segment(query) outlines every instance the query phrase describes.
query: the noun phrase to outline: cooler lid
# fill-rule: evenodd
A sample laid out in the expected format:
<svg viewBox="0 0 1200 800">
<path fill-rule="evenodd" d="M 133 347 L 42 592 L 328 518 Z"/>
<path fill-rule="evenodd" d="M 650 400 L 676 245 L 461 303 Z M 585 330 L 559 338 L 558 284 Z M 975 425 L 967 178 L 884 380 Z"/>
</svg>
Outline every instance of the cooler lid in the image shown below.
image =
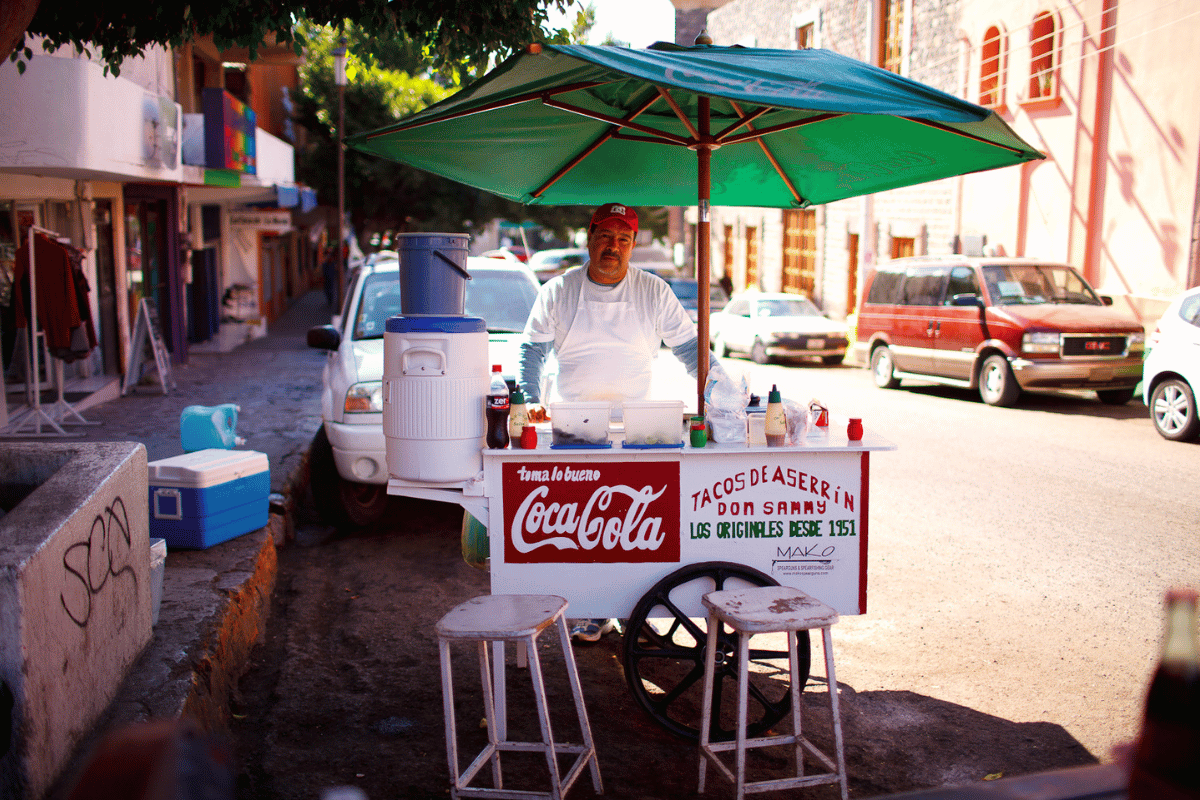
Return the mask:
<svg viewBox="0 0 1200 800">
<path fill-rule="evenodd" d="M 410 315 L 388 317 L 385 324 L 385 332 L 390 333 L 430 332 L 439 333 L 474 333 L 487 331 L 486 321 L 482 318 L 466 316 Z"/>
<path fill-rule="evenodd" d="M 269 470 L 268 456 L 264 453 L 253 451 L 240 451 L 213 448 L 201 450 L 148 463 L 148 484 L 155 486 L 202 488 L 221 484 Z"/>
</svg>

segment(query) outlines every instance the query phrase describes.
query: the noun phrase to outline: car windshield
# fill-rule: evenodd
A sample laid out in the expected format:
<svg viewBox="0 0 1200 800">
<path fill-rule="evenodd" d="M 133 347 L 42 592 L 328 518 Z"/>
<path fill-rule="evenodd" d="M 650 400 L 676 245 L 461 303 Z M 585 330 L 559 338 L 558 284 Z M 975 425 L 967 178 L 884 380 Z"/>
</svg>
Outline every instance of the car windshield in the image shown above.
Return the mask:
<svg viewBox="0 0 1200 800">
<path fill-rule="evenodd" d="M 472 279 L 466 283 L 465 312 L 468 316 L 477 316 L 485 319 L 489 332 L 519 332 L 523 330 L 537 293 L 537 285 L 522 271 L 503 269 L 480 270 L 472 272 Z M 370 274 L 364 278 L 354 328 L 354 339 L 383 338 L 387 318 L 402 314 L 399 279 L 396 272 L 387 271 Z"/>
<path fill-rule="evenodd" d="M 808 300 L 804 298 L 780 299 L 759 300 L 757 306 L 757 316 L 764 317 L 805 316 L 821 316 L 821 312 Z"/>
<path fill-rule="evenodd" d="M 1103 303 L 1083 278 L 1071 267 L 1059 265 L 1020 264 L 1016 265 L 988 265 L 983 267 L 984 277 L 990 297 L 995 305 L 1013 305 L 1057 303 L 1099 305 Z"/>
</svg>

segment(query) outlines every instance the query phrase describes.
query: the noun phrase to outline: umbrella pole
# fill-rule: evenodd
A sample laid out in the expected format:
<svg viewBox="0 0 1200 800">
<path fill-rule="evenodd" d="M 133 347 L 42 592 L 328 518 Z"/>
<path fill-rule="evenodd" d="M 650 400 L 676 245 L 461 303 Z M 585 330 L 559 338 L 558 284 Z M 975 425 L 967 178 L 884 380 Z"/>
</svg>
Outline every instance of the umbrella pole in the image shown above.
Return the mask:
<svg viewBox="0 0 1200 800">
<path fill-rule="evenodd" d="M 709 209 L 710 191 L 710 171 L 712 148 L 709 140 L 710 110 L 710 98 L 701 95 L 698 99 L 700 144 L 697 148 L 698 170 L 698 216 L 695 272 L 697 283 L 697 414 L 704 414 L 704 392 L 707 380 L 709 343 L 710 279 L 710 213 Z"/>
</svg>

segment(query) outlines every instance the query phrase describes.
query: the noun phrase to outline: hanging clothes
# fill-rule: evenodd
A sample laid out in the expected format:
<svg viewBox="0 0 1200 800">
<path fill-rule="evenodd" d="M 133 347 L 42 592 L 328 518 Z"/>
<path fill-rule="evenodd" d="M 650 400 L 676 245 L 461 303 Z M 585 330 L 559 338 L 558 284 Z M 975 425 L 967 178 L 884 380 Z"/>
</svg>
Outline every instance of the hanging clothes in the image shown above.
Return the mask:
<svg viewBox="0 0 1200 800">
<path fill-rule="evenodd" d="M 36 268 L 37 315 L 39 326 L 45 333 L 47 350 L 55 357 L 70 362 L 78 358 L 72 344 L 73 332 L 82 326 L 73 267 L 66 247 L 42 233 L 34 233 L 34 257 Z M 19 289 L 17 296 L 16 323 L 18 328 L 29 328 L 30 293 L 29 270 L 30 263 L 28 239 L 24 239 L 17 251 L 15 269 L 16 282 Z"/>
</svg>

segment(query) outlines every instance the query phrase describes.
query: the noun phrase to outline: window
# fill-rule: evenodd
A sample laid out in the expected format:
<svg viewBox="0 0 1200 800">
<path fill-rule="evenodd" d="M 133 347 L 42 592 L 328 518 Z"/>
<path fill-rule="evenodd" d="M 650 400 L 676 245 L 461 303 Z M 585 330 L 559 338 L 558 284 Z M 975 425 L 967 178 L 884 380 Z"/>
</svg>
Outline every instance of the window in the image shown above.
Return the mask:
<svg viewBox="0 0 1200 800">
<path fill-rule="evenodd" d="M 893 236 L 891 239 L 891 258 L 895 259 L 900 258 L 915 256 L 915 239 L 911 237 L 897 237 Z"/>
<path fill-rule="evenodd" d="M 952 305 L 953 298 L 958 295 L 968 295 L 979 296 L 979 288 L 975 277 L 974 270 L 968 267 L 956 267 L 951 270 L 944 302 L 945 305 Z"/>
<path fill-rule="evenodd" d="M 812 209 L 786 209 L 783 213 L 783 265 L 782 290 L 786 292 L 796 292 L 812 296 L 815 286 L 816 252 L 816 211 Z"/>
<path fill-rule="evenodd" d="M 991 108 L 1002 108 L 1004 104 L 1004 38 L 999 28 L 993 26 L 988 28 L 984 36 L 981 52 L 980 105 Z"/>
<path fill-rule="evenodd" d="M 917 306 L 931 306 L 940 305 L 944 292 L 948 269 L 941 268 L 915 270 L 910 273 L 904 283 L 901 304 Z"/>
<path fill-rule="evenodd" d="M 1057 28 L 1054 18 L 1049 12 L 1041 12 L 1035 17 L 1030 29 L 1030 42 L 1031 54 L 1030 77 L 1028 97 L 1033 100 L 1057 98 L 1056 63 Z"/>
<path fill-rule="evenodd" d="M 813 47 L 814 37 L 814 24 L 810 23 L 796 28 L 796 45 L 797 49 L 807 49 Z"/>
<path fill-rule="evenodd" d="M 748 225 L 745 229 L 745 254 L 746 258 L 745 275 L 745 287 L 750 288 L 758 287 L 758 236 L 757 227 Z"/>
<path fill-rule="evenodd" d="M 882 11 L 880 35 L 880 46 L 879 50 L 882 68 L 897 74 L 901 74 L 903 51 L 904 13 L 904 0 L 882 0 Z"/>
<path fill-rule="evenodd" d="M 905 272 L 879 270 L 876 274 L 868 294 L 867 302 L 877 304 L 894 304 L 899 302 Z"/>
</svg>

